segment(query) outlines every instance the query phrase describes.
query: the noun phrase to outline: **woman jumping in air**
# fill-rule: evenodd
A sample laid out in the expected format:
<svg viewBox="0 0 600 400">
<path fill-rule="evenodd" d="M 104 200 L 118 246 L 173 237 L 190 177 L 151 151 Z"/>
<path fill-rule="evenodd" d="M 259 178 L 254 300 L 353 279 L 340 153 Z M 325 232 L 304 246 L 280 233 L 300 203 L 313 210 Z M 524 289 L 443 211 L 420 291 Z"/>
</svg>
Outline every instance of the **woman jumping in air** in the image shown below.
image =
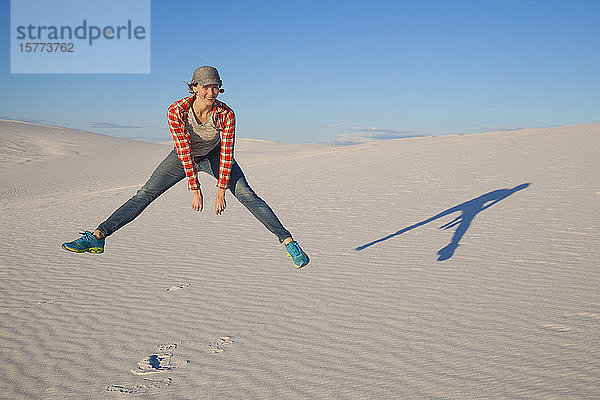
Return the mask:
<svg viewBox="0 0 600 400">
<path fill-rule="evenodd" d="M 143 187 L 92 232 L 88 231 L 82 232 L 80 238 L 62 245 L 65 250 L 80 253 L 86 252 L 97 253 L 104 253 L 105 238 L 136 218 L 151 202 L 178 182 L 187 177 L 188 189 L 193 192 L 192 208 L 197 211 L 203 211 L 203 196 L 197 177 L 197 171 L 207 172 L 217 179 L 217 192 L 215 202 L 215 213 L 220 216 L 226 207 L 225 194 L 227 189 L 270 231 L 284 244 L 287 253 L 296 268 L 300 268 L 308 264 L 309 258 L 281 223 L 270 207 L 250 188 L 242 171 L 233 156 L 235 136 L 235 113 L 224 103 L 216 99 L 221 91 L 222 82 L 215 67 L 204 66 L 195 70 L 188 86 L 192 95 L 174 102 L 168 109 L 168 124 L 173 137 L 174 148 L 158 166 Z"/>
</svg>

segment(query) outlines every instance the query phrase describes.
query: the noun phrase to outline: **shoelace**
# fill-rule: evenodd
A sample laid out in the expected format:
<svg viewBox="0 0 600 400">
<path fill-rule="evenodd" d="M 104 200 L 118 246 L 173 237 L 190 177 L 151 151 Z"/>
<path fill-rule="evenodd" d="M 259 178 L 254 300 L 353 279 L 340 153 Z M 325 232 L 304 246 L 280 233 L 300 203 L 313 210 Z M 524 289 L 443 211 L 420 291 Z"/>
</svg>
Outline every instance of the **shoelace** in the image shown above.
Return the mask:
<svg viewBox="0 0 600 400">
<path fill-rule="evenodd" d="M 84 238 L 89 241 L 96 238 L 93 236 L 92 232 L 86 230 L 82 230 L 82 231 L 78 233 L 83 236 L 81 237 Z"/>
</svg>

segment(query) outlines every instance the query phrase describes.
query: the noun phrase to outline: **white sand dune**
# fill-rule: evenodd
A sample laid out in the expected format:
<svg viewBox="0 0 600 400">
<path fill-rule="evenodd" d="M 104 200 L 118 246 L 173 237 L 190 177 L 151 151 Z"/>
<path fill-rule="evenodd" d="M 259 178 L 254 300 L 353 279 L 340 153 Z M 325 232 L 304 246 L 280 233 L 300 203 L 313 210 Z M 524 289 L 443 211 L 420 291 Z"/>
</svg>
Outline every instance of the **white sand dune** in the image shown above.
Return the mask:
<svg viewBox="0 0 600 400">
<path fill-rule="evenodd" d="M 69 253 L 59 248 L 62 242 L 74 239 L 80 228 L 92 229 L 129 198 L 170 150 L 168 145 L 143 143 L 44 125 L 0 121 L 0 197 L 2 201 L 0 239 L 0 357 L 0 399 L 104 399 L 127 398 L 162 399 L 472 399 L 476 398 L 587 399 L 600 397 L 600 274 L 598 269 L 600 216 L 600 124 L 482 134 L 403 139 L 344 147 L 325 145 L 291 145 L 240 139 L 235 154 L 256 192 L 267 201 L 311 256 L 311 263 L 301 271 L 293 269 L 278 242 L 230 195 L 224 216 L 211 214 L 215 193 L 213 177 L 201 175 L 207 209 L 199 214 L 191 209 L 191 196 L 183 181 L 154 202 L 139 218 L 110 237 L 103 255 Z"/>
</svg>

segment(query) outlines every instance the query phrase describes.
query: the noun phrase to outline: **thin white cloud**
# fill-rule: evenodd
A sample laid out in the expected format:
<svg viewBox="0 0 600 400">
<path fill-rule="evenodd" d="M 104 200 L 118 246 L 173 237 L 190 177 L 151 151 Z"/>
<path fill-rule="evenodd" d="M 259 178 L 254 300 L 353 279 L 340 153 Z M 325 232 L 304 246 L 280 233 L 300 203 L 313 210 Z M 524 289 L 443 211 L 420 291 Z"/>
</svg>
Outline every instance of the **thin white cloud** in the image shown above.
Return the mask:
<svg viewBox="0 0 600 400">
<path fill-rule="evenodd" d="M 349 129 L 357 133 L 346 133 L 338 135 L 336 138 L 330 141 L 331 144 L 344 145 L 351 145 L 364 143 L 376 140 L 388 140 L 411 137 L 418 137 L 422 135 L 412 131 L 404 131 L 392 129 L 386 129 L 374 127 L 353 127 Z"/>
<path fill-rule="evenodd" d="M 130 125 L 126 125 L 116 124 L 108 122 L 90 122 L 90 126 L 93 128 L 98 129 L 131 129 L 144 128 L 148 128 L 148 126 Z"/>
<path fill-rule="evenodd" d="M 492 131 L 510 131 L 523 129 L 525 128 L 519 127 L 497 127 L 491 126 L 493 127 L 485 127 L 483 130 L 487 132 Z"/>
</svg>

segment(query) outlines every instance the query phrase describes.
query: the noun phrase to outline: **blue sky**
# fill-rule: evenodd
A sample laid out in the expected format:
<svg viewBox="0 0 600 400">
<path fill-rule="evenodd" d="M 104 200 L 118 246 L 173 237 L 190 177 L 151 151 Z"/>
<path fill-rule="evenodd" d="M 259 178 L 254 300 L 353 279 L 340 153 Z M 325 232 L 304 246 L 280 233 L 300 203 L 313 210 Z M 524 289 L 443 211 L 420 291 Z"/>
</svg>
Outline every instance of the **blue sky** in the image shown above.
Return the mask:
<svg viewBox="0 0 600 400">
<path fill-rule="evenodd" d="M 208 64 L 219 68 L 226 92 L 219 97 L 236 111 L 238 136 L 292 143 L 329 142 L 349 143 L 361 137 L 393 138 L 408 135 L 431 135 L 600 122 L 600 1 L 567 0 L 389 1 L 243 1 L 209 2 L 187 1 L 151 1 L 151 74 L 10 74 L 10 0 L 0 0 L 1 35 L 0 54 L 1 118 L 36 121 L 111 135 L 153 141 L 171 140 L 166 121 L 166 107 L 188 93 L 181 80 L 189 80 L 195 67 Z"/>
</svg>

